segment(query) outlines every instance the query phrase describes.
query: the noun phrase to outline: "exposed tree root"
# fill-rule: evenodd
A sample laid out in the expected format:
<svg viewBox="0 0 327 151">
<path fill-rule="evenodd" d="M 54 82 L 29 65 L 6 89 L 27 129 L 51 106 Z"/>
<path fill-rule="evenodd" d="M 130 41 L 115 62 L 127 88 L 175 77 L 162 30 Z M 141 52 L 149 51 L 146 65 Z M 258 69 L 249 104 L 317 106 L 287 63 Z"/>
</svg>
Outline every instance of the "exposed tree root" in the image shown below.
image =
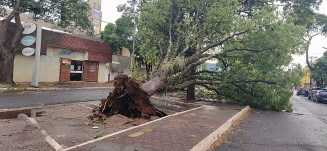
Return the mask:
<svg viewBox="0 0 327 151">
<path fill-rule="evenodd" d="M 148 119 L 152 116 L 156 116 L 161 117 L 168 115 L 167 114 L 155 108 L 151 103 L 149 99 L 151 97 L 142 89 L 141 89 L 139 85 L 135 79 L 128 76 L 124 74 L 118 74 L 114 79 L 114 84 L 115 88 L 109 95 L 106 99 L 102 99 L 99 107 L 93 110 L 94 114 L 90 117 L 92 120 L 103 119 L 103 115 L 110 116 L 117 114 L 120 114 L 130 118 L 144 118 Z"/>
</svg>

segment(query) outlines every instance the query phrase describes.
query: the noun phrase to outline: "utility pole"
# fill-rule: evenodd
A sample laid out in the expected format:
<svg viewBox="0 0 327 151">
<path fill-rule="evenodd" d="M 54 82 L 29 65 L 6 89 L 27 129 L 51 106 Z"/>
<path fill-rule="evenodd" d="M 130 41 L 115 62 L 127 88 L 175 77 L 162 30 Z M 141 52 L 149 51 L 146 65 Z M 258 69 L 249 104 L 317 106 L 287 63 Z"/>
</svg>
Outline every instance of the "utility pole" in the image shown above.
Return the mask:
<svg viewBox="0 0 327 151">
<path fill-rule="evenodd" d="M 31 84 L 31 86 L 36 87 L 38 87 L 38 75 L 39 67 L 40 57 L 41 45 L 42 31 L 42 27 L 41 25 L 37 25 L 37 29 L 36 46 L 35 59 L 33 73 Z"/>
<path fill-rule="evenodd" d="M 313 59 L 314 59 L 318 58 L 315 56 L 311 56 L 309 57 L 310 59 L 310 64 L 312 64 Z M 309 85 L 310 83 L 309 87 L 310 89 L 312 84 L 311 80 L 312 82 L 311 75 L 312 70 L 310 73 L 310 81 Z"/>
</svg>

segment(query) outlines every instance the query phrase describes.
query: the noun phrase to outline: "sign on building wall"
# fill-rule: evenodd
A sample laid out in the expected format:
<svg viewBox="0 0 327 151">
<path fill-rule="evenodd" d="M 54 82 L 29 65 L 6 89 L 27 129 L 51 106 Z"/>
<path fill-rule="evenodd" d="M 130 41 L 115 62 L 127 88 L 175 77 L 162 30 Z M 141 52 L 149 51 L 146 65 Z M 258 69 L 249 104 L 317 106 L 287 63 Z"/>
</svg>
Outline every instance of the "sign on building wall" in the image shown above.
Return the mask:
<svg viewBox="0 0 327 151">
<path fill-rule="evenodd" d="M 31 36 L 26 36 L 21 39 L 21 43 L 25 46 L 30 46 L 35 43 L 35 39 L 36 41 L 35 37 Z"/>
<path fill-rule="evenodd" d="M 24 29 L 23 34 L 30 34 L 34 32 L 36 30 L 37 26 L 33 23 L 23 23 L 22 25 Z M 34 44 L 36 40 L 34 36 L 32 36 L 28 35 L 28 36 L 23 37 L 21 40 L 22 45 L 26 46 L 30 46 Z M 34 54 L 35 52 L 36 51 L 32 48 L 27 47 L 22 50 L 22 54 L 26 56 L 30 56 Z"/>
<path fill-rule="evenodd" d="M 100 24 L 101 20 L 101 4 L 99 4 L 95 2 L 93 2 L 93 15 L 92 13 L 93 18 L 92 20 L 94 21 L 92 21 L 94 28 L 95 34 L 99 34 L 98 35 L 100 34 L 101 26 L 100 28 L 101 22 Z"/>
<path fill-rule="evenodd" d="M 36 25 L 33 23 L 23 23 L 22 25 L 24 29 L 23 34 L 30 34 L 36 30 Z"/>
<path fill-rule="evenodd" d="M 25 56 L 30 56 L 34 54 L 35 50 L 33 48 L 27 47 L 22 50 L 22 54 Z"/>
<path fill-rule="evenodd" d="M 68 50 L 63 50 L 58 53 L 60 55 L 71 55 L 72 53 L 72 51 Z"/>
<path fill-rule="evenodd" d="M 71 60 L 67 58 L 62 58 L 62 65 L 69 65 L 70 67 L 71 64 Z"/>
</svg>

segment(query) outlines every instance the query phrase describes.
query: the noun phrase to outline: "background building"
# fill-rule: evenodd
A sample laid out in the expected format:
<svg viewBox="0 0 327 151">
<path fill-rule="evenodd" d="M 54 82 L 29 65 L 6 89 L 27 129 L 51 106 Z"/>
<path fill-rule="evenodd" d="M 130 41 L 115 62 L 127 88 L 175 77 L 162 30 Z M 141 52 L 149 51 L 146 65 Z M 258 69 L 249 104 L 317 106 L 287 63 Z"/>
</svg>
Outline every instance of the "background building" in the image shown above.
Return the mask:
<svg viewBox="0 0 327 151">
<path fill-rule="evenodd" d="M 101 29 L 102 16 L 101 7 L 101 0 L 89 0 L 88 2 L 92 9 L 92 20 L 91 18 L 93 26 L 94 27 L 95 35 L 98 36 L 100 35 Z"/>
<path fill-rule="evenodd" d="M 63 33 L 51 31 L 43 29 L 42 31 L 41 58 L 40 57 L 38 80 L 40 82 L 61 82 L 78 81 L 101 82 L 108 82 L 109 80 L 110 67 L 108 66 L 112 61 L 112 49 L 110 45 L 96 41 L 82 38 Z M 31 82 L 33 71 L 35 56 L 23 56 L 22 51 L 25 47 L 35 48 L 35 43 L 29 46 L 25 46 L 20 43 L 18 46 L 14 62 L 14 82 Z M 8 29 L 7 34 L 13 33 L 15 24 L 12 22 Z M 29 34 L 35 38 L 36 32 Z M 8 38 L 11 39 L 10 35 Z"/>
<path fill-rule="evenodd" d="M 308 88 L 309 90 L 310 86 L 310 78 L 311 74 L 309 69 L 306 65 L 303 70 L 304 70 L 304 75 L 301 79 L 301 87 L 304 88 Z"/>
</svg>

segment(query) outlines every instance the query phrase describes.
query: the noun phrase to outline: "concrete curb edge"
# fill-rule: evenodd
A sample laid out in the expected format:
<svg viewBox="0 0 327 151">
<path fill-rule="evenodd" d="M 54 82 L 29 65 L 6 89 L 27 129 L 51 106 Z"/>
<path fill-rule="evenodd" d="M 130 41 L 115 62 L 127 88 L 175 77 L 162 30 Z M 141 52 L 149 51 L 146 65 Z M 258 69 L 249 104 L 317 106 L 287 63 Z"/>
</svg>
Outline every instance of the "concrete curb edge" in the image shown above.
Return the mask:
<svg viewBox="0 0 327 151">
<path fill-rule="evenodd" d="M 210 134 L 196 145 L 189 151 L 196 151 L 203 150 L 201 151 L 209 150 L 212 144 L 216 142 L 225 132 L 227 132 L 230 127 L 234 126 L 235 122 L 237 121 L 251 109 L 249 108 L 251 107 L 247 106 L 244 108 L 239 112 L 229 119 L 222 125 L 216 130 Z"/>
<path fill-rule="evenodd" d="M 103 89 L 107 88 L 110 89 L 114 89 L 114 87 L 83 87 L 79 88 L 34 88 L 18 89 L 9 90 L 6 88 L 0 88 L 0 91 L 44 91 L 59 90 L 76 90 L 91 89 Z"/>
</svg>

